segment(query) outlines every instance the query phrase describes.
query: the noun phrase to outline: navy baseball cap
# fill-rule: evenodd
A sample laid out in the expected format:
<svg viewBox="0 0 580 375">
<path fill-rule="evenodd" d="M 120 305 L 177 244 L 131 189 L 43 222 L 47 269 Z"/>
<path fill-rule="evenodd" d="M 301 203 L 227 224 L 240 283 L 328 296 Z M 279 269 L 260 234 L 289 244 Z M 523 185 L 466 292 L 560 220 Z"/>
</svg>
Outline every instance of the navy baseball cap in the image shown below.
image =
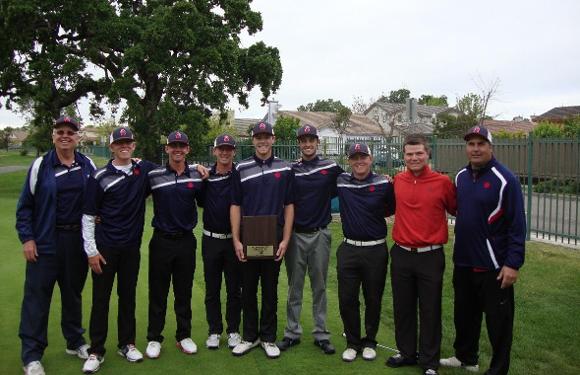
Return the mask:
<svg viewBox="0 0 580 375">
<path fill-rule="evenodd" d="M 168 135 L 167 140 L 167 144 L 176 143 L 181 143 L 187 145 L 189 145 L 188 138 L 186 134 L 180 131 L 173 131 Z"/>
<path fill-rule="evenodd" d="M 81 130 L 80 129 L 80 126 L 77 120 L 72 117 L 66 116 L 60 116 L 55 122 L 53 126 L 55 128 L 61 126 L 68 126 L 72 128 L 77 131 Z"/>
<path fill-rule="evenodd" d="M 134 137 L 132 131 L 127 127 L 121 127 L 114 129 L 110 136 L 109 140 L 110 144 L 122 140 L 134 140 Z"/>
<path fill-rule="evenodd" d="M 363 143 L 353 143 L 349 148 L 348 154 L 348 158 L 350 158 L 357 154 L 371 155 L 371 153 L 367 145 Z"/>
<path fill-rule="evenodd" d="M 305 124 L 297 130 L 297 138 L 299 138 L 303 136 L 311 136 L 319 138 L 318 137 L 317 130 L 314 126 L 307 124 Z"/>
<path fill-rule="evenodd" d="M 223 134 L 215 138 L 214 145 L 214 147 L 227 146 L 229 146 L 233 148 L 236 148 L 236 143 L 235 139 L 231 136 L 227 134 Z"/>
<path fill-rule="evenodd" d="M 491 144 L 493 143 L 492 140 L 493 140 L 491 132 L 486 128 L 482 126 L 474 126 L 465 134 L 464 139 L 466 142 L 472 135 L 476 135 L 480 136 L 486 140 Z"/>
<path fill-rule="evenodd" d="M 274 131 L 272 126 L 269 122 L 262 121 L 255 124 L 252 130 L 252 136 L 254 136 L 260 134 L 265 134 L 274 135 Z"/>
</svg>

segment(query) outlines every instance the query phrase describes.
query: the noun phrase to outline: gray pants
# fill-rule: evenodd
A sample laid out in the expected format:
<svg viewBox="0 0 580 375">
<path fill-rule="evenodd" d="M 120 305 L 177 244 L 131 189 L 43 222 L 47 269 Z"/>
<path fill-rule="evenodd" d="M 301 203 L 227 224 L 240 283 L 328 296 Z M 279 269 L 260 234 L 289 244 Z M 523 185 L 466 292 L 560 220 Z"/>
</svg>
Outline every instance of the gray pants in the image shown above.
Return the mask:
<svg viewBox="0 0 580 375">
<path fill-rule="evenodd" d="M 302 307 L 305 276 L 308 269 L 312 291 L 314 328 L 313 335 L 316 340 L 328 340 L 330 335 L 326 328 L 327 299 L 326 292 L 326 283 L 327 279 L 331 238 L 329 228 L 312 233 L 293 233 L 285 259 L 288 278 L 287 323 L 284 336 L 293 339 L 299 338 L 303 331 L 299 321 Z"/>
</svg>

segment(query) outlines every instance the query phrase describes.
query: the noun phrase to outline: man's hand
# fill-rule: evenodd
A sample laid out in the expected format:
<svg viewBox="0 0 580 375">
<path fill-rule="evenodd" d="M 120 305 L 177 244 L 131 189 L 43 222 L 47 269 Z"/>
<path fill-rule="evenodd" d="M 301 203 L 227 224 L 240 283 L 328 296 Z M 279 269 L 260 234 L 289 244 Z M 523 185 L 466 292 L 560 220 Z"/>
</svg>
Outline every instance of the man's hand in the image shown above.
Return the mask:
<svg viewBox="0 0 580 375">
<path fill-rule="evenodd" d="M 287 250 L 288 245 L 288 241 L 281 241 L 279 244 L 278 251 L 277 249 L 276 256 L 277 256 L 275 260 L 276 261 L 281 261 L 284 256 Z"/>
<path fill-rule="evenodd" d="M 106 262 L 104 257 L 103 257 L 100 253 L 96 255 L 88 258 L 89 268 L 90 266 L 91 270 L 97 274 L 102 274 L 102 272 L 101 263 L 106 266 Z"/>
<path fill-rule="evenodd" d="M 513 285 L 517 280 L 519 272 L 518 270 L 514 269 L 504 265 L 501 269 L 498 275 L 497 280 L 501 280 L 501 289 L 504 289 L 509 287 Z"/>
<path fill-rule="evenodd" d="M 35 240 L 30 240 L 23 243 L 23 254 L 27 262 L 36 262 L 37 260 L 38 254 L 36 245 Z"/>
<path fill-rule="evenodd" d="M 197 168 L 198 174 L 199 172 L 201 176 L 204 180 L 208 178 L 209 176 L 209 171 L 211 170 L 205 167 L 200 164 L 197 164 Z"/>
<path fill-rule="evenodd" d="M 243 250 L 243 245 L 240 241 L 234 240 L 233 243 L 236 255 L 241 262 L 247 262 L 247 260 L 245 257 Z"/>
</svg>

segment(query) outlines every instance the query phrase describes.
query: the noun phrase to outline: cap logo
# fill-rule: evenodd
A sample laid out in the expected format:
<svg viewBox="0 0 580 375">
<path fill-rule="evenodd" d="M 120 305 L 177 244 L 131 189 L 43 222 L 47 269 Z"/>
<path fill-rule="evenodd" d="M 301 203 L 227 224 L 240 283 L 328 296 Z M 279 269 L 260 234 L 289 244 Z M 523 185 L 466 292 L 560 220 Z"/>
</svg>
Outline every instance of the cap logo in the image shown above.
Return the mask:
<svg viewBox="0 0 580 375">
<path fill-rule="evenodd" d="M 175 138 L 177 139 L 181 139 L 182 137 L 181 133 L 180 132 L 176 132 L 175 134 Z"/>
<path fill-rule="evenodd" d="M 481 130 L 479 126 L 476 126 L 473 130 L 474 133 L 480 133 L 480 129 Z"/>
<path fill-rule="evenodd" d="M 311 130 L 309 126 L 306 126 L 304 130 L 306 133 L 309 133 Z"/>
<path fill-rule="evenodd" d="M 225 135 L 223 139 L 225 143 L 226 142 L 229 142 L 230 140 L 229 136 Z"/>
<path fill-rule="evenodd" d="M 360 151 L 361 149 L 361 145 L 357 143 L 356 145 L 355 143 L 354 150 L 356 151 Z"/>
<path fill-rule="evenodd" d="M 125 136 L 126 134 L 126 130 L 123 128 L 121 128 L 119 133 L 121 136 Z"/>
<path fill-rule="evenodd" d="M 71 121 L 69 117 L 66 117 L 62 120 L 65 122 L 70 122 Z"/>
<path fill-rule="evenodd" d="M 260 123 L 259 126 L 260 129 L 262 130 L 266 129 L 266 125 L 264 123 Z"/>
</svg>

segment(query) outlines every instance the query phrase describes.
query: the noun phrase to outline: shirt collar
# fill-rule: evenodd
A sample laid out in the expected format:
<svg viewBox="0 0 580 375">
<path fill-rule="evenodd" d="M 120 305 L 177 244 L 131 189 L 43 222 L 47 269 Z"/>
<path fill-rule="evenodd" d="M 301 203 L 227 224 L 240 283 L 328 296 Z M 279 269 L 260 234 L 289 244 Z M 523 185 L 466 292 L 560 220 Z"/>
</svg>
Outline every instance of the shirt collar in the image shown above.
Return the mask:
<svg viewBox="0 0 580 375">
<path fill-rule="evenodd" d="M 166 170 L 176 175 L 177 175 L 177 171 L 175 171 L 170 165 L 168 161 L 166 164 Z M 186 163 L 184 171 L 183 175 L 184 174 L 189 177 L 190 175 L 190 169 L 188 165 Z"/>
<path fill-rule="evenodd" d="M 266 164 L 269 166 L 271 165 L 273 160 L 274 160 L 274 154 L 272 154 L 269 158 L 264 160 L 260 158 L 254 153 L 253 157 L 255 161 L 258 165 L 262 165 Z"/>
</svg>

